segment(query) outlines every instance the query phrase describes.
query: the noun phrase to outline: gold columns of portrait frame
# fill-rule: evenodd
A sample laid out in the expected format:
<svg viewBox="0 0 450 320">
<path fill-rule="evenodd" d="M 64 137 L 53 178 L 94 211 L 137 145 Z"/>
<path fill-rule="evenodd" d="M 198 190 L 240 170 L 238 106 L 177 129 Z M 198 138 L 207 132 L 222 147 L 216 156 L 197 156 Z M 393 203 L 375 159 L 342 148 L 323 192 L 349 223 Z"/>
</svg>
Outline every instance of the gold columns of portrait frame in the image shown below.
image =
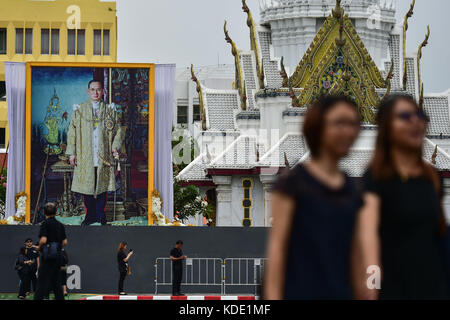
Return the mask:
<svg viewBox="0 0 450 320">
<path fill-rule="evenodd" d="M 149 133 L 148 138 L 148 225 L 153 225 L 152 210 L 152 201 L 151 197 L 154 187 L 154 169 L 155 165 L 154 156 L 155 140 L 154 142 L 155 132 L 155 64 L 127 63 L 60 63 L 38 62 L 27 62 L 26 81 L 26 131 L 25 160 L 25 191 L 27 195 L 27 206 L 25 220 L 26 223 L 30 223 L 31 209 L 30 197 L 31 195 L 31 109 L 32 103 L 31 99 L 32 67 L 75 67 L 98 68 L 108 68 L 149 69 L 149 118 L 148 129 Z"/>
</svg>

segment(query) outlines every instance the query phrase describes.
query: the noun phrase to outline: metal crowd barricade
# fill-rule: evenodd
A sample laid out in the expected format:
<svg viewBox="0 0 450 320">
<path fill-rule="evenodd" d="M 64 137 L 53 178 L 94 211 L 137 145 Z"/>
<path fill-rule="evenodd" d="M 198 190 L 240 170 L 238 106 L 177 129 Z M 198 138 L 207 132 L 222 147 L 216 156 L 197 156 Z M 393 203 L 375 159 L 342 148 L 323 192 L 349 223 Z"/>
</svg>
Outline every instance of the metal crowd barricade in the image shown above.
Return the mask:
<svg viewBox="0 0 450 320">
<path fill-rule="evenodd" d="M 228 258 L 224 260 L 224 286 L 223 290 L 224 294 L 227 294 L 227 288 L 235 287 L 235 289 L 240 290 L 240 293 L 245 293 L 241 290 L 249 290 L 253 289 L 255 295 L 259 295 L 258 290 L 261 286 L 265 265 L 268 259 L 262 258 Z"/>
<path fill-rule="evenodd" d="M 223 294 L 223 260 L 220 258 L 189 258 L 184 261 L 182 285 L 187 286 L 195 286 L 205 288 L 220 288 L 220 294 Z M 158 294 L 158 287 L 163 286 L 172 286 L 172 261 L 168 258 L 157 258 L 155 262 L 155 294 Z"/>
</svg>

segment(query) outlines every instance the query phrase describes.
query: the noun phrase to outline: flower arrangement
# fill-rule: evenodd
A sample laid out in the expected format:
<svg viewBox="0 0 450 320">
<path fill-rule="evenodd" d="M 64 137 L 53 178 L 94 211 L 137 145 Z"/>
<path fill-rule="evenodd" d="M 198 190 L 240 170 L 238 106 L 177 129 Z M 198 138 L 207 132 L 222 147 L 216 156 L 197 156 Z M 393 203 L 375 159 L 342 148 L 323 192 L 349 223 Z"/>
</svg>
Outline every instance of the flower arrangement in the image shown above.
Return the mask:
<svg viewBox="0 0 450 320">
<path fill-rule="evenodd" d="M 161 211 L 163 201 L 162 200 L 160 194 L 156 189 L 152 193 L 152 214 L 154 222 L 155 225 L 162 226 L 193 226 L 191 225 L 187 225 L 183 224 L 181 220 L 176 216 L 173 222 L 170 222 L 169 219 L 164 216 Z"/>
<path fill-rule="evenodd" d="M 15 215 L 9 217 L 5 220 L 0 220 L 0 225 L 4 225 L 6 224 L 11 225 L 15 225 L 24 223 L 26 212 L 26 205 L 28 196 L 27 195 L 24 191 L 17 193 L 15 198 L 16 206 L 16 211 Z"/>
</svg>

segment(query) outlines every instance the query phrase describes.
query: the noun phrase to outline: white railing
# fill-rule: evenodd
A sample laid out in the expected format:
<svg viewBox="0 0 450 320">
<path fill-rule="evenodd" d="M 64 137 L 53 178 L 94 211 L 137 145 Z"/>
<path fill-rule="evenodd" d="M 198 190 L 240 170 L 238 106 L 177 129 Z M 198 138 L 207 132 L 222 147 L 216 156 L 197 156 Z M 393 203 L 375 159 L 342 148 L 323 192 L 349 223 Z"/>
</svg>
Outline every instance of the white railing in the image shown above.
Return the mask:
<svg viewBox="0 0 450 320">
<path fill-rule="evenodd" d="M 188 286 L 195 286 L 204 290 L 209 289 L 219 289 L 222 295 L 229 293 L 230 289 L 240 290 L 240 293 L 245 293 L 241 290 L 249 290 L 253 291 L 255 295 L 258 295 L 258 290 L 261 285 L 264 269 L 267 259 L 261 258 L 188 258 L 184 263 L 182 281 L 181 285 Z M 158 289 L 162 286 L 172 286 L 172 261 L 168 258 L 156 258 L 155 266 L 155 294 L 158 294 Z"/>
</svg>

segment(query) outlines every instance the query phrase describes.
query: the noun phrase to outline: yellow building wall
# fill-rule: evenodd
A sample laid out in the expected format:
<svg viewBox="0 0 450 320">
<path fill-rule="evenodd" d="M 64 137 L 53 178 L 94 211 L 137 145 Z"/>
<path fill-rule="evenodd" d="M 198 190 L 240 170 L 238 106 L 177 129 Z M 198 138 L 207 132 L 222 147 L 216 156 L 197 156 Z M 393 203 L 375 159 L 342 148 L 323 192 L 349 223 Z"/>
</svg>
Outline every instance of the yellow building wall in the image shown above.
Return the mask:
<svg viewBox="0 0 450 320">
<path fill-rule="evenodd" d="M 0 28 L 7 28 L 7 54 L 0 54 L 0 81 L 5 81 L 5 70 L 4 61 L 23 62 L 33 61 L 54 62 L 117 62 L 117 28 L 116 5 L 115 1 L 82 0 L 0 0 Z M 85 55 L 67 55 L 68 19 L 76 13 L 69 9 L 75 5 L 79 8 L 80 18 L 80 29 L 85 29 Z M 33 28 L 33 45 L 32 54 L 15 54 L 15 28 Z M 53 29 L 59 29 L 59 54 L 41 54 L 41 29 Z M 94 29 L 108 29 L 110 33 L 110 55 L 94 55 L 93 33 Z M 8 143 L 7 109 L 5 101 L 0 101 L 0 127 L 6 127 L 6 146 Z"/>
</svg>

